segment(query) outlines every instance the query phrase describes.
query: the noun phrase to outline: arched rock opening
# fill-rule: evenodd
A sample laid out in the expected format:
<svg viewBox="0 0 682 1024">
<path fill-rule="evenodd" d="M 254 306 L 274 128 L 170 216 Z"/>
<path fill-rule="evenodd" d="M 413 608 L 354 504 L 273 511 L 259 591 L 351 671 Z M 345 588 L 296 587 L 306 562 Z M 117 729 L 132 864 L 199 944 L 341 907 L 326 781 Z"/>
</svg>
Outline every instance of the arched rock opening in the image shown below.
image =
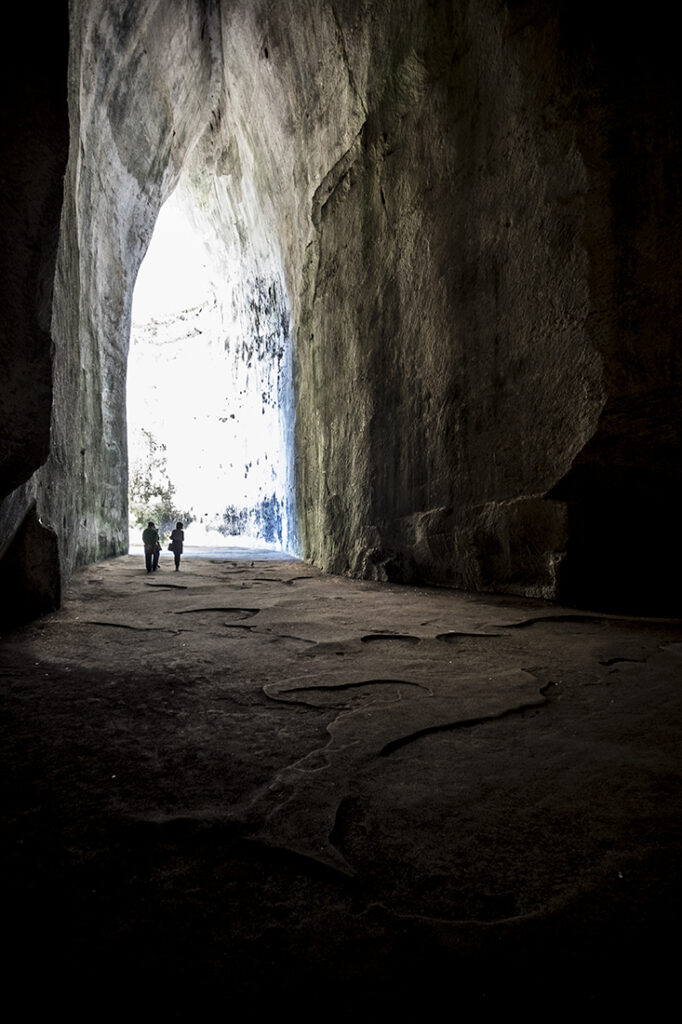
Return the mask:
<svg viewBox="0 0 682 1024">
<path fill-rule="evenodd" d="M 179 518 L 185 521 L 185 543 L 191 546 L 268 545 L 296 554 L 297 545 L 293 474 L 293 419 L 291 317 L 288 298 L 275 242 L 257 256 L 245 250 L 233 218 L 224 186 L 213 176 L 186 172 L 162 209 L 135 284 L 127 384 L 127 403 L 131 545 L 139 545 L 140 533 L 151 517 L 166 534 Z M 158 497 L 147 500 L 151 484 Z"/>
<path fill-rule="evenodd" d="M 66 77 L 66 5 L 51 5 L 50 18 L 25 33 L 46 61 L 28 72 L 10 51 L 4 66 L 7 104 L 3 162 L 10 199 L 4 199 L 3 333 L 2 585 L 27 612 L 49 608 L 73 566 L 126 550 L 125 363 L 133 283 L 159 208 L 184 170 L 215 182 L 246 261 L 275 268 L 289 297 L 295 345 L 295 478 L 301 553 L 331 571 L 547 597 L 608 604 L 613 587 L 602 576 L 618 566 L 621 603 L 648 606 L 643 598 L 680 576 L 672 517 L 648 513 L 641 480 L 668 509 L 680 484 L 679 239 L 679 99 L 665 15 L 643 21 L 621 10 L 617 24 L 582 3 L 476 0 L 459 4 L 350 2 L 336 3 L 74 3 L 69 4 L 69 73 Z M 633 487 L 640 489 L 629 529 L 608 530 Z M 29 581 L 27 537 L 34 562 L 51 565 L 37 591 Z M 661 527 L 656 558 L 646 558 L 657 522 Z M 59 244 L 55 232 L 64 167 Z M 672 586 L 662 604 L 676 603 Z"/>
</svg>

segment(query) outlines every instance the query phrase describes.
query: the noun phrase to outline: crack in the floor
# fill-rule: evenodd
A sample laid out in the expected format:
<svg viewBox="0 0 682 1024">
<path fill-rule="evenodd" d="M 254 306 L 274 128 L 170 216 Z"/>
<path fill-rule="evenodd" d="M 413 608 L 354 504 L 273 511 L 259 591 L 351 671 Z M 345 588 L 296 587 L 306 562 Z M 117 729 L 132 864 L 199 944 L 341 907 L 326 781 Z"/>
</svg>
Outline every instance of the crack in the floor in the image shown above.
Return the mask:
<svg viewBox="0 0 682 1024">
<path fill-rule="evenodd" d="M 99 620 L 87 620 L 83 619 L 78 621 L 75 625 L 90 625 L 126 629 L 138 631 L 158 632 L 158 627 L 152 626 L 141 626 L 124 623 L 114 622 L 107 622 Z"/>
<path fill-rule="evenodd" d="M 562 623 L 566 622 L 591 624 L 612 621 L 606 616 L 597 615 L 566 614 L 540 616 L 509 623 L 501 623 L 499 628 L 512 629 L 516 628 L 520 629 L 529 627 L 536 624 L 547 623 Z"/>
<path fill-rule="evenodd" d="M 644 663 L 649 659 L 644 658 L 614 657 L 607 660 L 601 661 L 598 663 L 606 668 L 620 663 Z"/>
<path fill-rule="evenodd" d="M 391 694 L 381 693 L 360 706 L 336 706 L 336 713 L 326 726 L 327 737 L 323 743 L 276 772 L 269 782 L 250 794 L 233 810 L 236 816 L 245 821 L 253 835 L 269 845 L 283 847 L 317 859 L 351 875 L 355 873 L 343 854 L 330 839 L 333 833 L 340 799 L 348 790 L 349 780 L 374 762 L 422 735 L 502 718 L 505 714 L 534 710 L 546 702 L 545 690 L 551 682 L 540 688 L 536 674 L 526 669 L 512 669 L 485 678 L 485 690 L 479 692 L 480 675 L 461 677 L 458 689 L 439 693 L 432 690 L 429 683 L 418 683 L 413 680 L 356 680 L 352 683 L 326 684 L 286 688 L 295 691 L 332 695 L 342 687 L 357 693 L 372 683 L 381 686 L 403 684 Z M 309 703 L 291 699 L 274 684 L 262 688 L 266 697 L 288 705 Z M 534 685 L 534 700 L 526 691 L 531 678 Z M 461 710 L 456 724 L 451 717 L 458 706 Z M 421 723 L 422 729 L 410 728 L 412 722 Z M 312 707 L 320 711 L 321 700 Z"/>
<path fill-rule="evenodd" d="M 381 633 L 365 634 L 360 637 L 361 642 L 368 643 L 375 641 L 399 641 L 414 644 L 421 643 L 420 638 L 407 634 Z"/>
<path fill-rule="evenodd" d="M 310 576 L 298 576 L 286 579 L 282 579 L 275 577 L 254 577 L 252 582 L 267 582 L 278 583 L 284 585 L 291 585 L 296 582 L 304 580 L 309 580 L 315 578 Z"/>
<path fill-rule="evenodd" d="M 213 612 L 230 613 L 239 613 L 245 618 L 254 616 L 260 612 L 260 608 L 254 608 L 227 606 L 212 606 L 205 607 L 182 609 L 175 610 L 173 614 L 185 614 Z"/>
<path fill-rule="evenodd" d="M 468 728 L 516 715 L 540 707 L 547 702 L 547 691 L 552 684 L 551 681 L 539 689 L 542 699 L 525 703 L 498 713 L 457 720 L 424 728 L 405 735 L 389 742 L 378 753 L 378 757 L 388 757 L 399 749 L 424 737 L 461 728 Z"/>
<path fill-rule="evenodd" d="M 166 591 L 169 590 L 187 590 L 190 588 L 186 585 L 178 584 L 177 585 L 171 584 L 145 584 L 150 589 L 157 589 Z"/>
<path fill-rule="evenodd" d="M 289 634 L 282 634 L 272 629 L 265 628 L 261 631 L 265 634 L 269 634 L 274 639 L 287 639 L 315 646 L 317 645 L 317 641 Z"/>
<path fill-rule="evenodd" d="M 295 698 L 287 699 L 281 695 L 299 693 L 306 694 L 323 693 L 332 694 L 346 691 L 379 686 L 407 686 L 423 690 L 428 694 L 432 694 L 430 688 L 423 684 L 405 680 L 391 679 L 383 679 L 379 680 L 365 680 L 348 683 L 291 687 L 272 692 L 267 684 L 262 689 L 265 696 L 274 701 L 291 705 L 292 704 L 317 708 L 329 707 L 331 705 L 317 704 Z M 400 695 L 393 700 L 386 699 L 387 704 L 400 700 Z"/>
<path fill-rule="evenodd" d="M 470 927 L 480 929 L 492 928 L 501 924 L 514 923 L 531 920 L 539 916 L 537 911 L 503 917 L 482 919 L 473 917 L 447 917 L 401 912 L 390 907 L 380 899 L 369 902 L 357 916 L 381 910 L 389 917 L 402 921 L 412 921 L 439 926 L 464 927 Z"/>
<path fill-rule="evenodd" d="M 473 632 L 449 631 L 445 633 L 437 634 L 435 638 L 440 641 L 447 643 L 456 642 L 464 638 L 477 638 L 500 637 L 504 635 L 499 633 Z"/>
<path fill-rule="evenodd" d="M 597 614 L 589 613 L 581 614 L 564 613 L 552 615 L 540 616 L 509 623 L 499 623 L 499 628 L 511 629 L 516 628 L 526 628 L 533 625 L 543 623 L 562 623 L 611 624 L 616 623 L 660 626 L 675 629 L 682 629 L 682 619 L 669 619 L 621 615 L 615 614 Z"/>
</svg>

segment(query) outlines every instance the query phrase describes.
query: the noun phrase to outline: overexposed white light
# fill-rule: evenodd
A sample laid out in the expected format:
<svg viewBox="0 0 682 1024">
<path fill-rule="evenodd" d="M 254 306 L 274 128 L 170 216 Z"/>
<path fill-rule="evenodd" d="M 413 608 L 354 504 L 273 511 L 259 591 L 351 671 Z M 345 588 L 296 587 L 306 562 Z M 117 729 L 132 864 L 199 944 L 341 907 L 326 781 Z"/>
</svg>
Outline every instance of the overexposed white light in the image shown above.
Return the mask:
<svg viewBox="0 0 682 1024">
<path fill-rule="evenodd" d="M 138 272 L 133 299 L 132 312 L 133 323 L 143 323 L 151 318 L 158 318 L 201 304 L 214 290 L 211 274 L 214 270 L 206 244 L 188 220 L 177 199 L 172 194 L 160 210 L 148 250 Z"/>
<path fill-rule="evenodd" d="M 175 504 L 179 510 L 191 511 L 196 520 L 186 529 L 187 544 L 211 546 L 264 543 L 262 536 L 252 530 L 241 538 L 218 532 L 229 509 L 254 509 L 273 496 L 283 497 L 286 456 L 279 403 L 280 369 L 272 360 L 243 356 L 253 344 L 248 281 L 242 281 L 240 264 L 231 265 L 213 237 L 202 237 L 172 195 L 160 212 L 150 245 L 137 277 L 133 300 L 127 395 L 129 459 L 131 466 L 145 455 L 145 430 L 164 446 L 169 478 L 175 487 Z M 131 543 L 139 543 L 138 527 L 131 528 Z"/>
</svg>

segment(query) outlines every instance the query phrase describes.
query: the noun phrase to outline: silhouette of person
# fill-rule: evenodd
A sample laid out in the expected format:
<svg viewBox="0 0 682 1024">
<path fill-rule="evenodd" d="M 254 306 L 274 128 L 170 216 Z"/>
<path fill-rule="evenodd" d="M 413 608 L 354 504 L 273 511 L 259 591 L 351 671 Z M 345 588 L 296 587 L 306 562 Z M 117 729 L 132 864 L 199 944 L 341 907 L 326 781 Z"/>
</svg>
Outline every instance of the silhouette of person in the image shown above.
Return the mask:
<svg viewBox="0 0 682 1024">
<path fill-rule="evenodd" d="M 148 573 L 157 570 L 160 549 L 159 536 L 153 521 L 149 521 L 147 527 L 142 534 L 142 539 L 144 547 L 146 568 Z"/>
<path fill-rule="evenodd" d="M 171 545 L 174 553 L 175 565 L 175 570 L 178 571 L 180 566 L 180 559 L 183 552 L 184 531 L 182 522 L 177 522 L 176 527 L 171 533 Z"/>
</svg>

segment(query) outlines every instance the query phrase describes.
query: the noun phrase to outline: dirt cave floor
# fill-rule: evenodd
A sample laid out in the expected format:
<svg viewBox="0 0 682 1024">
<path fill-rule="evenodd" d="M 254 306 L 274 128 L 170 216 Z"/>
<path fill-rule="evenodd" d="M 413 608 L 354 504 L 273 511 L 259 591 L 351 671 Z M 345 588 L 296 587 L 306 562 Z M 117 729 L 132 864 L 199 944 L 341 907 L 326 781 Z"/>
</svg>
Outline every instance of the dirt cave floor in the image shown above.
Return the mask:
<svg viewBox="0 0 682 1024">
<path fill-rule="evenodd" d="M 153 1017 L 208 1019 L 217 1008 L 254 1020 L 294 1007 L 298 1018 L 373 1020 L 431 1018 L 446 998 L 452 1016 L 502 1008 L 533 1010 L 662 1008 L 678 990 L 682 621 L 607 616 L 524 599 L 363 582 L 325 575 L 302 561 L 281 557 L 184 559 L 179 573 L 165 553 L 158 573 L 147 575 L 142 557 L 130 555 L 83 568 L 71 581 L 61 610 L 1 636 L 0 667 L 3 716 L 4 1001 L 20 996 L 24 1013 L 43 1006 L 96 1020 L 132 1007 Z"/>
</svg>

